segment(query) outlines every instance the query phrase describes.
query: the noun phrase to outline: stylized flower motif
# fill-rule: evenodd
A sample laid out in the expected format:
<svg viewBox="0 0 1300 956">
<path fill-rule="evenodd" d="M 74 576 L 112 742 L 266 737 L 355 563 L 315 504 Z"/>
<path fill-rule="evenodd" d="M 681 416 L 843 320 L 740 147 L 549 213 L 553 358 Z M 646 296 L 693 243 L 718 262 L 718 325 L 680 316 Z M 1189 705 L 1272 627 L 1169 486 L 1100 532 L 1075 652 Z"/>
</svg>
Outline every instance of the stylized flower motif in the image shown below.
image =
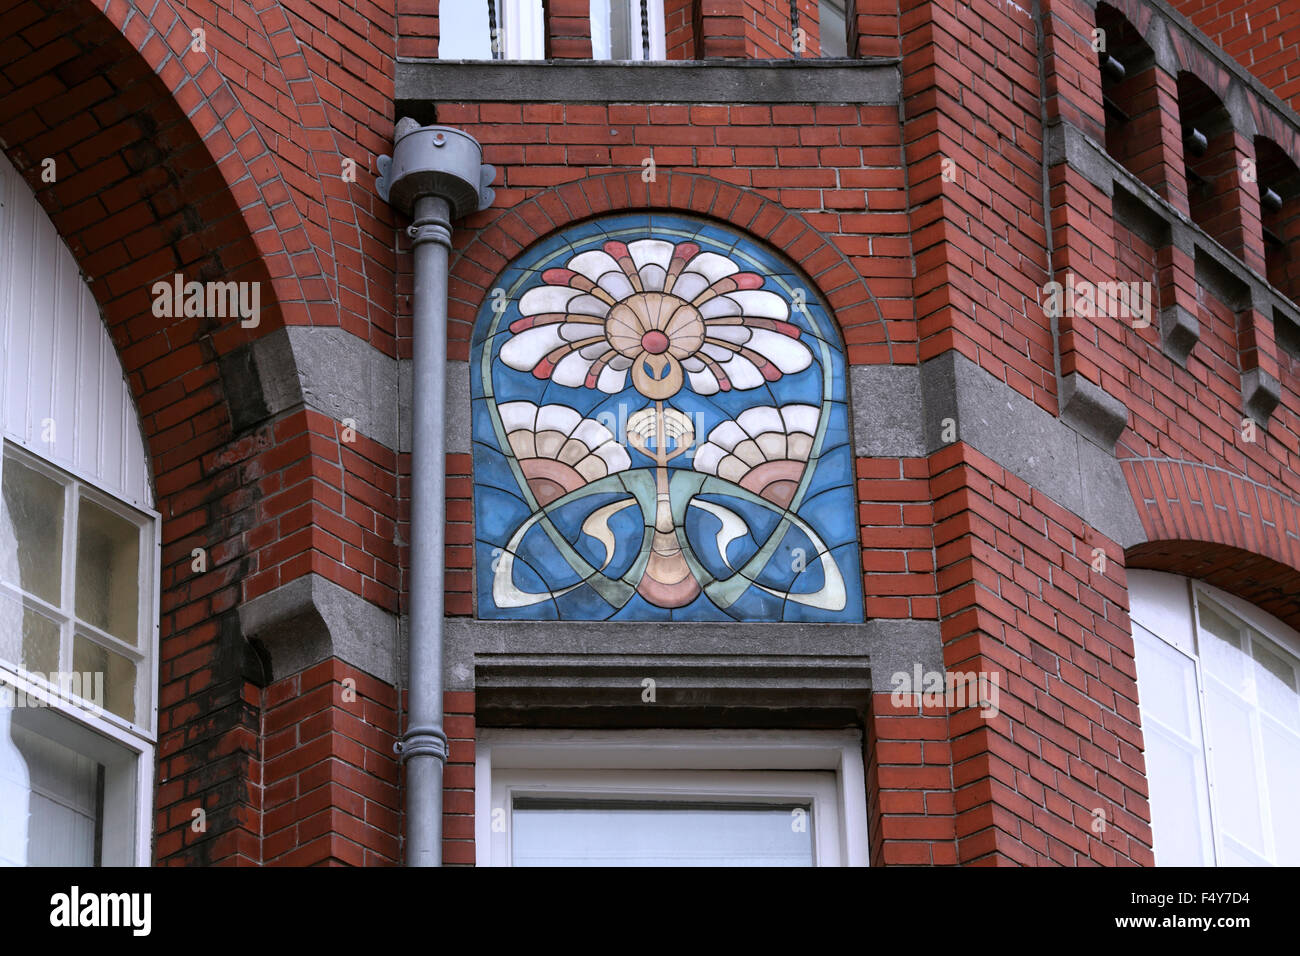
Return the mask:
<svg viewBox="0 0 1300 956">
<path fill-rule="evenodd" d="M 815 405 L 791 404 L 780 407 L 758 406 L 747 409 L 733 421 L 726 421 L 711 430 L 707 440 L 694 454 L 693 469 L 729 480 L 784 508 L 792 499 L 809 458 L 818 423 L 819 410 Z"/>
<path fill-rule="evenodd" d="M 762 276 L 741 270 L 729 257 L 701 250 L 698 244 L 647 239 L 626 243 L 615 241 L 573 257 L 564 268 L 550 268 L 541 275 L 545 284 L 527 291 L 520 301 L 521 318 L 510 325 L 513 337 L 499 352 L 505 365 L 566 386 L 594 388 L 612 395 L 624 390 L 630 370 L 633 388 L 648 398 L 662 402 L 678 392 L 687 382 L 698 395 L 753 388 L 809 367 L 812 355 L 800 339 L 801 329 L 789 322 L 789 307 L 781 296 L 762 289 Z"/>
<path fill-rule="evenodd" d="M 511 450 L 518 460 L 530 487 L 539 504 L 544 506 L 567 493 L 605 476 L 629 468 L 630 460 L 626 450 L 618 444 L 610 430 L 596 420 L 585 418 L 568 406 L 554 405 L 538 406 L 530 402 L 518 401 L 500 405 L 499 409 Z"/>
</svg>

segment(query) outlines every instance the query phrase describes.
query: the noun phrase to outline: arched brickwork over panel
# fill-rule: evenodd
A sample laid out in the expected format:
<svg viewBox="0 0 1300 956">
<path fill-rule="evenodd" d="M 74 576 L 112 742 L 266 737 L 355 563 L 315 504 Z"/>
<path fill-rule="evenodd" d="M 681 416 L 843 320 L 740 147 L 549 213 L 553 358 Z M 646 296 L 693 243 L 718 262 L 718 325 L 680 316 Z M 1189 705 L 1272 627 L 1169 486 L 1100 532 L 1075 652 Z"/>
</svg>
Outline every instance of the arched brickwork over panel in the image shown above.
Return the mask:
<svg viewBox="0 0 1300 956">
<path fill-rule="evenodd" d="M 1296 498 L 1227 471 L 1196 462 L 1131 458 L 1121 463 L 1148 539 L 1125 552 L 1128 567 L 1167 571 L 1199 578 L 1252 602 L 1295 627 L 1300 625 L 1300 502 Z"/>
<path fill-rule="evenodd" d="M 449 294 L 449 358 L 468 359 L 471 328 L 497 277 L 518 254 L 547 234 L 602 214 L 647 210 L 675 211 L 711 218 L 745 232 L 779 250 L 807 275 L 838 321 L 850 364 L 890 364 L 914 361 L 915 349 L 894 350 L 883 315 L 864 279 L 840 251 L 802 218 L 756 193 L 710 177 L 660 169 L 654 182 L 643 182 L 641 169 L 594 176 L 556 187 L 526 201 L 481 229 L 453 262 Z"/>
</svg>

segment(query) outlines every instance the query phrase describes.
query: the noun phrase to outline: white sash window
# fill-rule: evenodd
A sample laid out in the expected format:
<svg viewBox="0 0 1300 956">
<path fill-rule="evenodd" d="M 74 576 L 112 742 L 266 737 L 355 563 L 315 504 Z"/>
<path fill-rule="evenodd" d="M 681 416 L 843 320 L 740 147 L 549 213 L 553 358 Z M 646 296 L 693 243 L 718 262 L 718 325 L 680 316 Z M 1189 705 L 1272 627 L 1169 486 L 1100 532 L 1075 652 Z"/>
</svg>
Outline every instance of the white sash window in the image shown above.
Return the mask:
<svg viewBox="0 0 1300 956">
<path fill-rule="evenodd" d="M 1216 588 L 1173 575 L 1146 571 L 1129 571 L 1130 597 L 1156 859 L 1160 865 L 1300 865 L 1300 818 L 1292 811 L 1300 785 L 1300 634 L 1265 612 Z"/>
<path fill-rule="evenodd" d="M 21 176 L 0 156 L 0 485 L 0 865 L 148 865 L 150 857 L 151 798 L 156 724 L 159 526 L 137 414 L 117 354 L 73 258 Z"/>
</svg>

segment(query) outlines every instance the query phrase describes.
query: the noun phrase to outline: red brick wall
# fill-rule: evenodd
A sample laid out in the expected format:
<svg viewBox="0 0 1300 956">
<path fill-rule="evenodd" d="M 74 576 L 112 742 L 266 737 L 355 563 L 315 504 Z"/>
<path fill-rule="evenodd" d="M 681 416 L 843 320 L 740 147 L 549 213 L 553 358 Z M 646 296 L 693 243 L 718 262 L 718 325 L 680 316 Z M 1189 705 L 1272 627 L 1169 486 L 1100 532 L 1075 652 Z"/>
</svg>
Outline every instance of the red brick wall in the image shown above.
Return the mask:
<svg viewBox="0 0 1300 956">
<path fill-rule="evenodd" d="M 1211 39 L 1217 45 L 1241 64 L 1295 109 L 1300 110 L 1300 58 L 1295 54 L 1300 42 L 1300 6 L 1275 0 L 1171 0 L 1171 5 Z"/>
<path fill-rule="evenodd" d="M 457 224 L 450 295 L 449 356 L 465 360 L 474 317 L 506 263 L 538 238 L 589 216 L 636 209 L 673 209 L 726 221 L 787 253 L 839 318 L 851 364 L 912 364 L 954 349 L 1049 412 L 1057 412 L 1056 360 L 1126 403 L 1131 417 L 1117 447 L 1150 542 L 1128 552 L 960 440 L 926 459 L 861 459 L 856 462 L 867 613 L 874 618 L 938 620 L 946 668 L 1000 676 L 1001 714 L 898 708 L 877 692 L 865 736 L 873 863 L 1150 863 L 1150 834 L 1125 583 L 1126 565 L 1201 574 L 1296 622 L 1297 517 L 1298 361 L 1275 347 L 1270 316 L 1237 314 L 1196 283 L 1186 254 L 1150 247 L 1115 218 L 1106 195 L 1064 165 L 1043 173 L 1041 109 L 1106 141 L 1101 78 L 1089 41 L 1095 15 L 1083 0 L 1043 0 L 1042 37 L 1026 6 L 1001 0 L 855 0 L 849 16 L 858 55 L 902 55 L 903 117 L 894 106 L 437 103 L 437 119 L 472 133 L 501 172 L 494 207 Z M 132 6 L 84 0 L 28 0 L 0 22 L 0 136 L 87 273 L 137 399 L 156 478 L 163 544 L 156 857 L 162 864 L 389 863 L 400 861 L 401 789 L 391 747 L 404 713 L 395 689 L 333 660 L 269 683 L 263 659 L 240 637 L 237 606 L 307 573 L 318 573 L 389 612 L 402 609 L 410 459 L 315 412 L 296 411 L 237 432 L 219 359 L 284 324 L 338 326 L 390 356 L 411 356 L 410 250 L 373 186 L 374 157 L 391 145 L 393 55 L 436 56 L 437 2 L 322 6 L 299 0 L 236 14 L 165 0 L 147 18 Z M 1198 316 L 1202 336 L 1185 369 L 1163 355 L 1158 332 L 1102 318 L 1062 321 L 1058 343 L 1038 302 L 1041 284 L 1070 270 L 1095 279 L 1147 279 Z M 789 4 L 778 0 L 667 2 L 670 57 L 791 57 Z M 1123 160 L 1179 208 L 1188 210 L 1174 78 L 1156 71 L 1129 98 L 1148 97 Z M 264 283 L 260 328 L 183 319 L 161 324 L 147 310 L 150 284 L 174 273 Z M 446 861 L 473 862 L 475 714 L 472 693 L 447 694 Z M 1218 196 L 1199 218 L 1254 268 L 1264 269 L 1258 198 L 1236 172 L 1257 147 L 1237 136 L 1216 145 Z M 447 611 L 473 614 L 472 456 L 448 455 Z M 1263 19 L 1245 39 L 1225 9 L 1225 42 L 1295 102 L 1293 68 L 1271 52 L 1290 21 Z M 1279 375 L 1283 402 L 1250 441 L 1242 434 L 1242 371 L 1256 366 Z M 552 0 L 553 55 L 583 57 L 583 3 Z M 1179 66 L 1225 98 L 1227 72 L 1179 41 Z M 1294 160 L 1300 153 L 1296 129 L 1252 101 L 1260 132 Z M 1135 0 L 1116 0 L 1140 34 L 1152 11 Z M 819 50 L 815 2 L 800 0 L 800 23 Z M 188 50 L 194 27 L 206 29 L 209 54 Z M 38 178 L 45 156 L 62 171 L 54 184 Z M 192 571 L 192 549 L 205 549 L 209 570 Z M 342 159 L 356 160 L 356 182 L 342 177 Z M 191 827 L 195 807 L 208 814 L 205 832 Z M 357 680 L 357 701 L 343 700 L 346 679 Z"/>
</svg>

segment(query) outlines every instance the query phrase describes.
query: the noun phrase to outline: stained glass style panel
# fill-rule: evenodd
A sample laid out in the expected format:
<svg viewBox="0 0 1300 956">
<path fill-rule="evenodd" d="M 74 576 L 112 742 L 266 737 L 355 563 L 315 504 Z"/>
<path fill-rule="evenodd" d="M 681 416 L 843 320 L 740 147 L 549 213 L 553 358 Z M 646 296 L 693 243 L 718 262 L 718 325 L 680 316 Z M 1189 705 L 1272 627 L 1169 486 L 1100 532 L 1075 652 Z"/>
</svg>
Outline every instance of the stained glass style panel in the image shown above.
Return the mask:
<svg viewBox="0 0 1300 956">
<path fill-rule="evenodd" d="M 540 242 L 506 270 L 479 315 L 471 352 L 478 614 L 485 619 L 861 622 L 863 609 L 844 356 L 833 320 L 807 282 L 780 256 L 723 227 L 684 217 L 641 213 L 582 223 Z"/>
</svg>

